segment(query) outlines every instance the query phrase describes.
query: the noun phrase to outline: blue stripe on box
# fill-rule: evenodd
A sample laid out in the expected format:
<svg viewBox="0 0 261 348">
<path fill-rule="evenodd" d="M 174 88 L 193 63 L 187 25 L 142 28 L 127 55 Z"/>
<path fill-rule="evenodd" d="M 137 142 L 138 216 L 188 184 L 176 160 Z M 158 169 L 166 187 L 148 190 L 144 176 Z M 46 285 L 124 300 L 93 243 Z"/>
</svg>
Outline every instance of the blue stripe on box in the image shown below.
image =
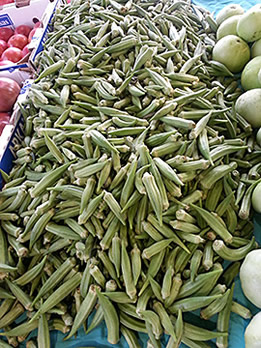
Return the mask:
<svg viewBox="0 0 261 348">
<path fill-rule="evenodd" d="M 5 71 L 7 71 L 11 73 L 17 69 L 26 68 L 28 68 L 28 63 L 16 64 L 15 62 L 14 65 L 10 66 L 1 66 L 0 68 L 0 72 Z"/>
</svg>

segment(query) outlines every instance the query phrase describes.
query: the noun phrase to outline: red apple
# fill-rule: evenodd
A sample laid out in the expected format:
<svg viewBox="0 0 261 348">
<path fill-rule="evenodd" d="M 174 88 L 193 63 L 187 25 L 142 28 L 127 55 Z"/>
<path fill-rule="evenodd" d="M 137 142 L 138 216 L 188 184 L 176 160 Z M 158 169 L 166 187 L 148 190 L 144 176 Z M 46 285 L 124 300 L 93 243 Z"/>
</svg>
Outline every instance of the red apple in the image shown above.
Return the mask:
<svg viewBox="0 0 261 348">
<path fill-rule="evenodd" d="M 6 5 L 7 4 L 12 3 L 15 1 L 13 0 L 0 0 L 0 6 Z"/>
<path fill-rule="evenodd" d="M 0 28 L 0 39 L 6 41 L 6 43 L 13 34 L 14 33 L 12 29 L 10 28 Z"/>
<path fill-rule="evenodd" d="M 26 25 L 21 25 L 15 28 L 15 32 L 13 33 L 17 34 L 21 34 L 27 37 L 28 37 L 29 33 L 31 32 L 32 28 Z"/>
<path fill-rule="evenodd" d="M 16 47 L 20 49 L 21 50 L 27 45 L 28 41 L 26 36 L 21 34 L 14 34 L 8 41 L 8 47 Z"/>
<path fill-rule="evenodd" d="M 3 121 L 5 120 L 1 121 L 0 122 L 0 137 L 2 133 L 4 128 L 5 128 L 5 126 L 9 124 L 9 121 Z"/>
<path fill-rule="evenodd" d="M 10 114 L 7 112 L 1 112 L 0 115 L 0 122 L 3 121 L 8 121 L 9 123 L 10 119 Z"/>
<path fill-rule="evenodd" d="M 3 53 L 1 58 L 3 59 L 1 60 L 6 60 L 11 61 L 15 63 L 22 59 L 23 55 L 21 50 L 19 48 L 13 47 L 9 47 L 11 48 L 7 48 Z"/>
<path fill-rule="evenodd" d="M 0 135 L 1 135 L 3 130 L 6 125 L 10 123 L 10 114 L 6 112 L 1 112 L 0 115 Z"/>
</svg>

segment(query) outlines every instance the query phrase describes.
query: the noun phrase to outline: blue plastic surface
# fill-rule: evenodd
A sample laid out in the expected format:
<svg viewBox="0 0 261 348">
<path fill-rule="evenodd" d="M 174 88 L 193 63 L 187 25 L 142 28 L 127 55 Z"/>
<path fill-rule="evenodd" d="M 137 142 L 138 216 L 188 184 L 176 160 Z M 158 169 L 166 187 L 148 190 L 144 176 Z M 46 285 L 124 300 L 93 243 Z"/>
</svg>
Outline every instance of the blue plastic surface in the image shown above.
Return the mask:
<svg viewBox="0 0 261 348">
<path fill-rule="evenodd" d="M 63 340 L 65 336 L 59 332 L 51 332 L 51 336 L 52 348 L 83 348 L 87 347 L 108 348 L 128 348 L 128 345 L 123 337 L 117 345 L 112 345 L 108 343 L 106 338 L 107 336 L 106 328 L 104 322 L 102 324 L 86 336 L 82 328 L 78 332 L 77 338 L 72 338 L 67 341 Z M 244 339 L 244 331 L 250 320 L 245 320 L 232 312 L 229 334 L 229 348 L 245 348 Z M 233 3 L 238 3 L 245 9 L 247 9 L 261 2 L 254 0 L 249 1 L 241 0 L 236 0 L 230 1 L 224 0 L 220 1 L 216 0 L 209 1 L 199 0 L 195 0 L 194 3 L 203 7 L 216 15 L 224 6 Z M 237 277 L 234 295 L 234 299 L 251 310 L 253 314 L 257 313 L 258 309 L 246 299 L 242 292 L 239 279 Z M 261 215 L 256 215 L 254 219 L 255 227 L 255 235 L 257 240 L 261 245 Z M 144 334 L 140 334 L 139 339 L 142 348 L 146 348 L 146 344 L 148 337 Z M 166 347 L 168 336 L 162 337 L 162 347 Z M 37 335 L 34 331 L 28 338 Z M 181 344 L 181 348 L 188 347 Z M 21 344 L 20 347 L 25 347 L 25 344 Z M 90 316 L 89 321 L 91 321 L 93 315 Z"/>
</svg>

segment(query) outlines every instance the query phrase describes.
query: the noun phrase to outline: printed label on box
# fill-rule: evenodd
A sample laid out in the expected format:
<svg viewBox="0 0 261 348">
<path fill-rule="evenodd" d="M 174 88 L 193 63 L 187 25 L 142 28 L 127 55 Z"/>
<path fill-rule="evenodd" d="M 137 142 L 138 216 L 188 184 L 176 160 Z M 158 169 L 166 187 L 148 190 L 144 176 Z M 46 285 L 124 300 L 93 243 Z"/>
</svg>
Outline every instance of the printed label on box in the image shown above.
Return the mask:
<svg viewBox="0 0 261 348">
<path fill-rule="evenodd" d="M 4 15 L 0 15 L 0 27 L 13 26 L 14 26 L 14 24 L 12 20 L 8 14 L 2 14 Z"/>
</svg>

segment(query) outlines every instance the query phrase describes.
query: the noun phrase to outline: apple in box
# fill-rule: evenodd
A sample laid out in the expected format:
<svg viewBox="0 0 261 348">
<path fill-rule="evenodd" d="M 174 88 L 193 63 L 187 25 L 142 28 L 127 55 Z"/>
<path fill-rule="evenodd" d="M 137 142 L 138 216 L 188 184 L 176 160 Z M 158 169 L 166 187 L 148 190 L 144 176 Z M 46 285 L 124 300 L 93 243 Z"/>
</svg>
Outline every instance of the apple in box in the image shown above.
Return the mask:
<svg viewBox="0 0 261 348">
<path fill-rule="evenodd" d="M 11 62 L 16 63 L 22 59 L 23 57 L 22 51 L 18 48 L 14 47 L 8 47 L 3 53 L 1 57 L 1 60 L 4 61 L 13 61 Z"/>
<path fill-rule="evenodd" d="M 21 25 L 15 28 L 15 32 L 13 33 L 17 34 L 21 34 L 27 37 L 27 39 L 29 35 L 33 28 L 29 27 L 31 26 L 25 25 Z"/>
<path fill-rule="evenodd" d="M 7 42 L 8 47 L 15 47 L 20 49 L 21 50 L 27 45 L 28 41 L 27 37 L 25 35 L 21 34 L 16 34 L 9 38 L 8 43 Z"/>
<path fill-rule="evenodd" d="M 9 78 L 5 77 L 0 77 L 0 96 L 1 94 L 0 103 L 0 113 L 2 113 L 11 112 L 13 107 L 20 92 L 20 88 L 19 84 L 15 81 Z"/>
<path fill-rule="evenodd" d="M 11 28 L 7 28 L 3 27 L 5 28 L 0 28 L 0 39 L 6 42 L 8 41 L 10 37 L 14 34 L 14 32 Z"/>
</svg>

